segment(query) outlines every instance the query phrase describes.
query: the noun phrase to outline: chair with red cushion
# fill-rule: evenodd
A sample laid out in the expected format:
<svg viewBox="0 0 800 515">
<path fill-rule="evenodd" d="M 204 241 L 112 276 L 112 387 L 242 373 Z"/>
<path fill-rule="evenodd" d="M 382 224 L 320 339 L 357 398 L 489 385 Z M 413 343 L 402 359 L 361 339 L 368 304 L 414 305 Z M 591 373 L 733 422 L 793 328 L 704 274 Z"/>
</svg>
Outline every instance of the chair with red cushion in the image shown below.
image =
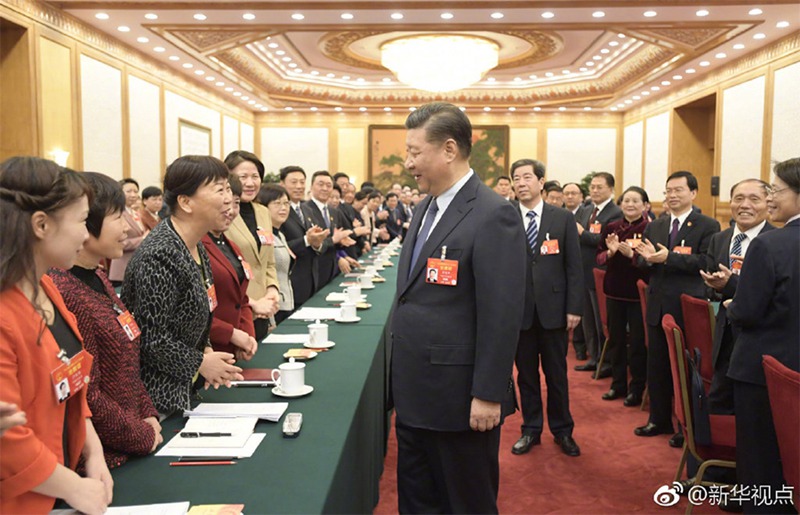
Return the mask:
<svg viewBox="0 0 800 515">
<path fill-rule="evenodd" d="M 709 466 L 735 468 L 736 444 L 735 417 L 731 415 L 710 415 L 711 441 L 709 445 L 698 445 L 695 440 L 691 400 L 691 390 L 690 370 L 685 358 L 684 336 L 682 331 L 671 315 L 665 315 L 662 320 L 662 326 L 667 339 L 673 383 L 674 399 L 674 413 L 682 428 L 685 440 L 682 456 L 676 472 L 675 481 L 679 481 L 690 452 L 700 464 L 694 480 L 694 485 L 716 485 L 720 483 L 703 481 L 703 477 Z M 686 514 L 691 513 L 693 505 L 689 503 Z"/>
<path fill-rule="evenodd" d="M 637 288 L 639 295 L 645 338 L 645 347 L 648 348 L 648 332 L 646 320 L 647 304 L 646 295 L 647 283 L 640 279 L 637 282 Z M 640 411 L 644 411 L 649 398 L 649 391 L 647 386 L 645 386 Z"/>
<path fill-rule="evenodd" d="M 800 438 L 798 438 L 798 427 L 800 427 L 800 374 L 788 368 L 772 356 L 766 355 L 762 357 L 774 425 L 777 437 L 785 481 L 793 488 L 794 506 L 800 505 Z"/>
<path fill-rule="evenodd" d="M 695 349 L 699 349 L 701 357 L 700 364 L 700 374 L 703 380 L 705 391 L 709 392 L 714 370 L 712 357 L 713 349 L 714 330 L 716 318 L 711 304 L 705 300 L 682 294 L 680 298 L 684 320 L 685 334 L 686 339 L 685 343 L 690 350 L 691 355 L 695 357 Z"/>
<path fill-rule="evenodd" d="M 596 291 L 599 311 L 603 331 L 604 341 L 602 349 L 596 368 L 596 373 L 592 376 L 597 380 L 602 366 L 609 342 L 609 336 L 607 318 L 607 311 L 606 296 L 603 287 L 606 271 L 594 267 L 593 272 Z"/>
</svg>

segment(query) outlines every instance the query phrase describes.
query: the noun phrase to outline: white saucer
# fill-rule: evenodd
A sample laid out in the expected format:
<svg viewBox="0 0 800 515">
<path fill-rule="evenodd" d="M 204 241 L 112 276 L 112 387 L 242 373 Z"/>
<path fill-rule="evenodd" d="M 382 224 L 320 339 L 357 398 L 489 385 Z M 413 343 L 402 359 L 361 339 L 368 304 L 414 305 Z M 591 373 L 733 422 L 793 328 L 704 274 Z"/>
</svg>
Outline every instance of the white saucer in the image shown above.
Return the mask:
<svg viewBox="0 0 800 515">
<path fill-rule="evenodd" d="M 361 286 L 359 287 L 363 290 L 370 290 L 375 288 L 375 285 L 373 284 L 368 285 L 370 286 Z"/>
<path fill-rule="evenodd" d="M 309 342 L 304 343 L 304 347 L 315 349 L 323 349 L 330 348 L 334 346 L 335 346 L 335 342 L 331 341 L 329 341 L 323 344 L 313 344 Z"/>
<path fill-rule="evenodd" d="M 283 392 L 279 386 L 272 388 L 272 393 L 277 396 L 282 397 L 292 398 L 304 396 L 309 394 L 314 391 L 314 387 L 310 385 L 304 385 L 302 389 L 299 392 L 290 394 Z"/>
<path fill-rule="evenodd" d="M 343 319 L 339 317 L 335 318 L 335 321 L 341 323 L 355 323 L 361 321 L 361 317 L 356 316 L 355 318 L 349 319 Z"/>
</svg>

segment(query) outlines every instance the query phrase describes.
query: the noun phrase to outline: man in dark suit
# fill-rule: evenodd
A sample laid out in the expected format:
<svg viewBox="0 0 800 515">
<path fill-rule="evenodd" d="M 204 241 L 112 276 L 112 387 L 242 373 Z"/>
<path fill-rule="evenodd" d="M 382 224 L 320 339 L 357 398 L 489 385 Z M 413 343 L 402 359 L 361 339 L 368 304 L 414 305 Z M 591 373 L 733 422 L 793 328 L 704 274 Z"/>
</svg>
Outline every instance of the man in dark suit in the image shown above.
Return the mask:
<svg viewBox="0 0 800 515">
<path fill-rule="evenodd" d="M 403 191 L 400 196 L 400 201 L 397 208 L 398 212 L 398 218 L 401 222 L 402 228 L 402 237 L 405 239 L 413 214 L 411 203 L 411 196 L 410 192 Z"/>
<path fill-rule="evenodd" d="M 295 307 L 298 308 L 315 293 L 318 283 L 318 279 L 316 263 L 317 254 L 314 249 L 321 247 L 323 241 L 330 233 L 327 229 L 312 226 L 311 218 L 303 204 L 305 193 L 306 173 L 300 166 L 287 166 L 280 170 L 281 183 L 289 194 L 291 206 L 289 216 L 280 229 L 284 235 L 290 248 L 295 255 L 296 259 L 291 276 Z"/>
<path fill-rule="evenodd" d="M 389 239 L 402 238 L 403 230 L 401 217 L 399 206 L 399 196 L 393 192 L 387 194 L 384 208 L 388 213 L 388 217 L 386 221 L 386 228 L 391 238 Z"/>
<path fill-rule="evenodd" d="M 710 262 L 707 253 L 712 236 L 720 231 L 720 226 L 717 221 L 692 210 L 692 202 L 697 195 L 698 181 L 689 171 L 678 171 L 669 176 L 666 185 L 666 202 L 670 210 L 670 218 L 660 218 L 649 224 L 645 230 L 642 243 L 636 248 L 638 266 L 650 268 L 650 280 L 647 290 L 647 306 L 646 319 L 648 339 L 647 380 L 650 398 L 650 414 L 647 424 L 636 428 L 634 432 L 637 436 L 652 436 L 672 432 L 672 380 L 669 354 L 665 335 L 661 325 L 663 315 L 670 314 L 682 328 L 683 322 L 680 294 L 685 294 L 699 298 L 705 298 L 705 286 L 699 272 L 708 269 Z M 682 444 L 682 435 L 678 434 L 673 437 L 670 444 L 679 448 Z"/>
<path fill-rule="evenodd" d="M 522 317 L 524 297 L 525 243 L 521 219 L 512 205 L 491 191 L 468 166 L 473 131 L 466 115 L 452 104 L 434 103 L 422 106 L 408 117 L 406 142 L 408 155 L 405 165 L 427 196 L 417 210 L 399 260 L 397 294 L 392 320 L 391 399 L 396 411 L 396 431 L 398 442 L 398 496 L 400 513 L 496 513 L 499 482 L 498 456 L 502 418 L 513 410 L 512 368 Z M 427 282 L 429 269 L 437 269 L 437 283 Z"/>
<path fill-rule="evenodd" d="M 525 226 L 528 261 L 525 285 L 526 289 L 523 329 L 520 333 L 515 361 L 517 369 L 523 418 L 522 435 L 512 448 L 513 454 L 523 454 L 540 443 L 543 426 L 543 407 L 539 371 L 540 356 L 547 387 L 547 409 L 548 427 L 564 453 L 570 456 L 580 456 L 580 449 L 572 437 L 574 425 L 569 408 L 566 353 L 568 345 L 568 332 L 579 324 L 583 305 L 582 269 L 577 229 L 572 214 L 566 210 L 543 202 L 541 193 L 544 183 L 545 165 L 537 160 L 521 159 L 512 164 L 511 173 L 519 202 L 511 201 L 519 211 Z"/>
<path fill-rule="evenodd" d="M 608 223 L 621 219 L 623 215 L 621 210 L 614 201 L 614 191 L 615 181 L 614 176 L 606 172 L 596 172 L 591 180 L 590 187 L 591 204 L 577 213 L 576 219 L 582 257 L 584 282 L 584 307 L 582 325 L 589 360 L 586 364 L 576 366 L 574 370 L 585 371 L 595 371 L 605 338 L 603 332 L 594 280 L 593 269 L 597 267 L 596 256 L 602 233 Z M 598 377 L 610 377 L 611 373 L 610 363 L 605 365 L 602 370 L 596 372 Z"/>
<path fill-rule="evenodd" d="M 709 394 L 709 407 L 712 414 L 734 414 L 733 395 L 733 385 L 727 374 L 736 336 L 734 329 L 729 323 L 724 302 L 734 297 L 738 283 L 740 268 L 750 243 L 759 235 L 775 228 L 767 220 L 767 197 L 770 185 L 759 179 L 746 179 L 734 185 L 730 193 L 730 205 L 733 222 L 732 226 L 713 236 L 708 249 L 709 258 L 713 264 L 709 272 L 700 272 L 706 284 L 710 289 L 710 297 L 721 302 L 717 316 L 712 357 L 705 356 L 701 359 L 711 359 L 714 369 L 714 373 Z"/>
</svg>

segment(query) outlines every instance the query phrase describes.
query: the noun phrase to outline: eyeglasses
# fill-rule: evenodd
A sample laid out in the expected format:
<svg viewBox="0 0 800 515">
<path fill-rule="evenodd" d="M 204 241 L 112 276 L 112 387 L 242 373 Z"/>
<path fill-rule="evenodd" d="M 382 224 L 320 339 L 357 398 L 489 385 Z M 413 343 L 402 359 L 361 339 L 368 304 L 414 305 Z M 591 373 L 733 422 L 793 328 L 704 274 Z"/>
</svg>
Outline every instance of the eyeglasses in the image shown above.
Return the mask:
<svg viewBox="0 0 800 515">
<path fill-rule="evenodd" d="M 782 188 L 776 188 L 776 186 L 772 185 L 768 188 L 768 193 L 773 196 L 785 190 L 789 189 L 791 188 L 787 186 Z"/>
<path fill-rule="evenodd" d="M 286 201 L 274 201 L 269 204 L 270 205 L 276 205 L 279 207 L 289 207 L 291 206 L 290 202 Z"/>
<path fill-rule="evenodd" d="M 664 192 L 665 195 L 675 194 L 679 194 L 683 193 L 687 191 L 687 188 L 683 187 L 680 187 L 676 188 L 667 188 Z"/>
</svg>

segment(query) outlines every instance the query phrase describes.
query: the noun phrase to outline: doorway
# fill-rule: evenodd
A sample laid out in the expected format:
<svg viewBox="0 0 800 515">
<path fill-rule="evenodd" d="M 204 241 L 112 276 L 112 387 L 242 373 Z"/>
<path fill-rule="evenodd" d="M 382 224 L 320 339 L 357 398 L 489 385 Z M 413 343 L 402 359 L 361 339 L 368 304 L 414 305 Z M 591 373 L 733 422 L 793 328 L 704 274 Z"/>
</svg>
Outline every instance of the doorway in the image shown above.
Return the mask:
<svg viewBox="0 0 800 515">
<path fill-rule="evenodd" d="M 708 216 L 715 217 L 715 197 L 711 195 L 711 184 L 714 173 L 716 129 L 716 92 L 674 109 L 671 139 L 671 153 L 670 172 L 685 170 L 692 172 L 697 178 L 699 185 L 699 190 L 694 204 Z"/>
</svg>

